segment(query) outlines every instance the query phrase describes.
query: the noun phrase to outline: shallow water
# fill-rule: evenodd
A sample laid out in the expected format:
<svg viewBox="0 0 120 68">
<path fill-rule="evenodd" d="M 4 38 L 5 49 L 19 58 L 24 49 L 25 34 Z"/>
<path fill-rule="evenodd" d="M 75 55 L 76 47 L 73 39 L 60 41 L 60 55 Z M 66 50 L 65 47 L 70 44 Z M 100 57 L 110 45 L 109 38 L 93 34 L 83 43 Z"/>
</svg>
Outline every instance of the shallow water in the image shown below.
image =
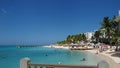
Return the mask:
<svg viewBox="0 0 120 68">
<path fill-rule="evenodd" d="M 68 64 L 83 65 L 96 65 L 97 63 L 97 62 L 101 61 L 101 59 L 95 56 L 95 55 L 88 52 L 81 51 L 77 51 L 62 49 L 49 48 L 45 48 L 40 46 L 41 47 L 32 47 L 22 48 L 18 48 L 15 46 L 0 46 L 0 68 L 19 68 L 19 64 L 20 60 L 21 59 L 25 57 L 29 57 L 31 60 L 31 62 L 46 63 L 57 64 L 59 63 L 64 64 Z M 87 61 L 81 61 L 84 57 L 86 60 Z"/>
</svg>

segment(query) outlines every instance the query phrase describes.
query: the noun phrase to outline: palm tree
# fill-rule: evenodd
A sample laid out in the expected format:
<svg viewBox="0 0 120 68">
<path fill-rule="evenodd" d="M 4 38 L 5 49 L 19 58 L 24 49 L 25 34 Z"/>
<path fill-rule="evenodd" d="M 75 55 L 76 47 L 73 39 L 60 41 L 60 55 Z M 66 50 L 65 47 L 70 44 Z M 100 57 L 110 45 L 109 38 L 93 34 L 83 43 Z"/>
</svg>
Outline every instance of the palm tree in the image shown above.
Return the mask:
<svg viewBox="0 0 120 68">
<path fill-rule="evenodd" d="M 113 16 L 113 18 L 112 19 L 109 19 L 109 17 L 104 17 L 103 22 L 101 23 L 101 29 L 105 29 L 104 33 L 105 32 L 105 36 L 108 42 L 109 41 L 110 45 L 113 41 L 115 44 L 118 44 L 119 41 L 119 31 L 118 28 L 120 27 L 118 26 L 119 25 L 120 19 L 117 19 L 117 21 L 116 21 L 116 18 L 117 18 L 116 16 Z M 116 45 L 116 51 L 118 49 L 118 45 Z M 119 22 L 118 21 L 119 20 Z M 119 18 L 120 18 L 120 17 Z"/>
<path fill-rule="evenodd" d="M 71 35 L 68 35 L 66 39 L 66 43 L 70 44 L 72 42 L 71 38 L 72 39 Z"/>
<path fill-rule="evenodd" d="M 119 42 L 120 44 L 120 16 L 116 17 L 114 15 L 113 20 L 113 24 L 114 32 L 113 36 L 114 35 L 113 41 L 115 42 L 116 46 L 116 52 L 118 49 L 118 45 L 120 45 Z"/>
<path fill-rule="evenodd" d="M 82 40 L 84 41 L 88 40 L 87 39 L 84 33 L 82 35 Z"/>
<path fill-rule="evenodd" d="M 94 38 L 95 39 L 93 35 L 91 38 L 92 42 L 94 42 Z"/>
<path fill-rule="evenodd" d="M 94 36 L 96 40 L 96 42 L 98 42 L 100 41 L 100 36 L 101 34 L 99 30 L 97 32 L 96 30 Z"/>
<path fill-rule="evenodd" d="M 104 17 L 103 21 L 101 23 L 101 29 L 105 29 L 104 33 L 105 31 L 105 39 L 106 37 L 109 42 L 111 37 L 112 33 L 111 35 L 112 29 L 112 21 L 108 18 L 110 17 Z"/>
</svg>

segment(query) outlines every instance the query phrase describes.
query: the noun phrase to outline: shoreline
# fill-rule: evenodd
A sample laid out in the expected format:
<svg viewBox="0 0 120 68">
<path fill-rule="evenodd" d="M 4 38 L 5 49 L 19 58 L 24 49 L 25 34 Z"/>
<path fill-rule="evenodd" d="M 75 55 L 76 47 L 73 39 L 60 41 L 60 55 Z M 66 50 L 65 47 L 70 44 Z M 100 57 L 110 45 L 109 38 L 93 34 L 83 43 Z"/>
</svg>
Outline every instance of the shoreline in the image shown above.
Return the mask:
<svg viewBox="0 0 120 68">
<path fill-rule="evenodd" d="M 101 59 L 106 61 L 107 63 L 108 61 L 109 67 L 110 68 L 119 68 L 120 66 L 120 61 L 119 63 L 120 59 L 120 58 L 109 56 L 112 54 L 106 54 L 106 52 L 101 53 L 97 54 L 96 54 L 97 50 L 84 50 L 86 51 L 96 55 L 98 57 L 101 58 Z M 118 61 L 118 59 L 119 59 L 119 60 Z"/>
<path fill-rule="evenodd" d="M 68 46 L 64 46 L 56 45 L 47 45 L 49 46 L 44 46 L 42 47 L 51 48 L 58 48 L 65 49 L 69 49 L 69 47 Z"/>
<path fill-rule="evenodd" d="M 119 57 L 115 57 L 111 56 L 113 54 L 108 52 L 108 51 L 101 52 L 97 54 L 95 53 L 97 53 L 97 49 L 94 49 L 90 50 L 81 50 L 84 51 L 91 53 L 100 58 L 103 60 L 106 60 L 104 61 L 108 62 L 109 66 L 109 68 L 119 68 L 120 66 L 120 58 Z M 69 49 L 69 47 L 62 46 L 56 45 L 48 45 L 50 46 L 45 46 L 51 48 L 56 48 Z"/>
</svg>

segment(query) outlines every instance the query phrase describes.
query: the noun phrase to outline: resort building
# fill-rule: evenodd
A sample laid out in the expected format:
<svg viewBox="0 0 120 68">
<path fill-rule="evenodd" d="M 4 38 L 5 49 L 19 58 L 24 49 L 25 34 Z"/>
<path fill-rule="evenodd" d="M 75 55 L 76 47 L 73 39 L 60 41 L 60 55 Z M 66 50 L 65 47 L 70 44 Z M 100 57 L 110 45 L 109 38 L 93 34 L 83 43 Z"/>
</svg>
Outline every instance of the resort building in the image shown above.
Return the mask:
<svg viewBox="0 0 120 68">
<path fill-rule="evenodd" d="M 91 41 L 91 39 L 94 34 L 94 32 L 86 32 L 85 34 L 88 41 Z"/>
</svg>

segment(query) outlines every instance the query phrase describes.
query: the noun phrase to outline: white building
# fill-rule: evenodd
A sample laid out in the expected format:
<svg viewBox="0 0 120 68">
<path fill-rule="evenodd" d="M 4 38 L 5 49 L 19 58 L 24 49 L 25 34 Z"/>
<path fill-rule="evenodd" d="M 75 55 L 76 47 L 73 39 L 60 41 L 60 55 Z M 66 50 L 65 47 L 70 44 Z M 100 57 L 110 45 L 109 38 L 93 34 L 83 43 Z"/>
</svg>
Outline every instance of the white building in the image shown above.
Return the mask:
<svg viewBox="0 0 120 68">
<path fill-rule="evenodd" d="M 94 34 L 94 32 L 88 32 L 84 33 L 86 36 L 87 40 L 91 41 L 91 39 Z"/>
<path fill-rule="evenodd" d="M 120 16 L 120 9 L 118 12 L 118 16 Z"/>
</svg>

